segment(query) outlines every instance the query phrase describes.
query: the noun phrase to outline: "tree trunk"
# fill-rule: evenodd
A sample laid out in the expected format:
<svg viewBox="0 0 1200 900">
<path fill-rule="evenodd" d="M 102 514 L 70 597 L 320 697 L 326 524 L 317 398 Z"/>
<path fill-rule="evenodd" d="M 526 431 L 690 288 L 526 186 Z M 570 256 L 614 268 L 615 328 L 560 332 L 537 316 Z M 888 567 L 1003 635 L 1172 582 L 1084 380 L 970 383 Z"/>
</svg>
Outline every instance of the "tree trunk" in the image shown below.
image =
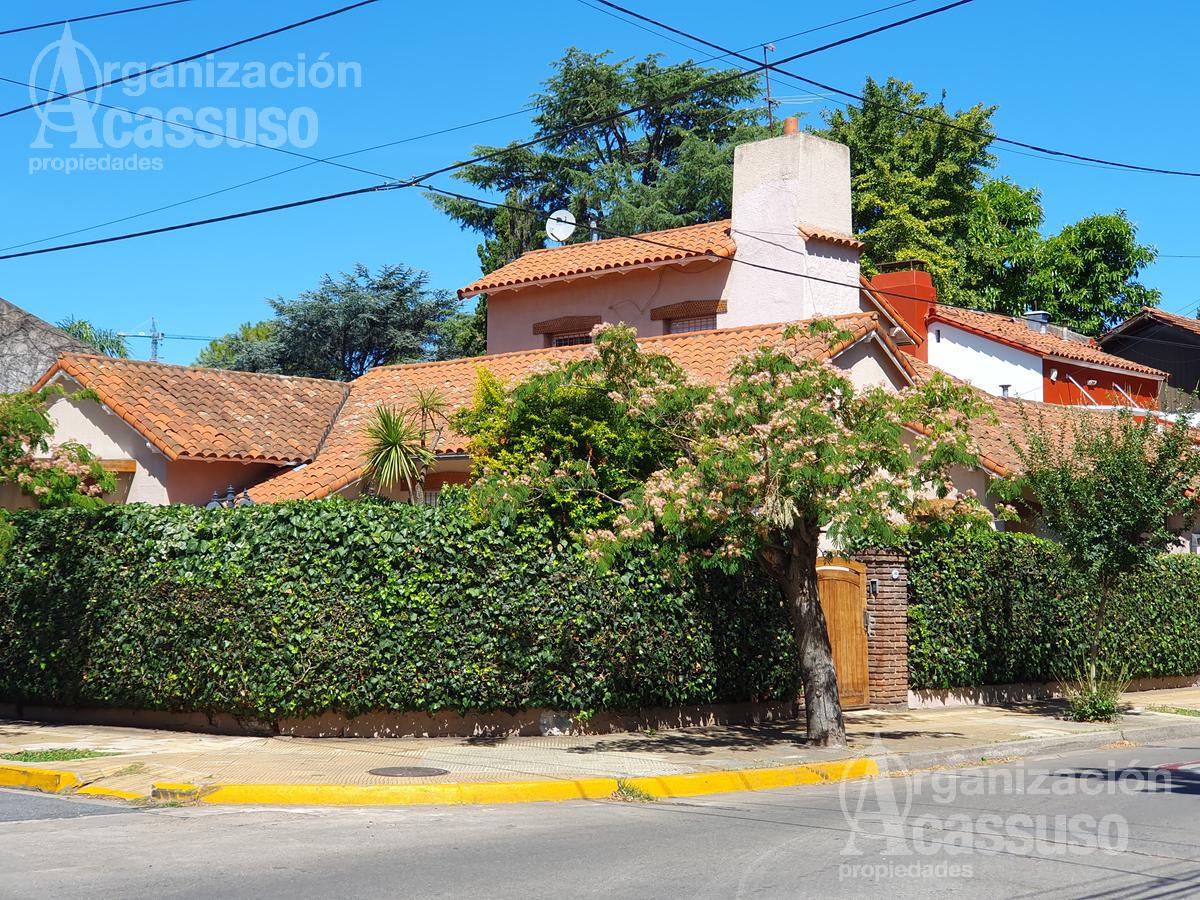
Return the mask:
<svg viewBox="0 0 1200 900">
<path fill-rule="evenodd" d="M 818 554 L 816 544 L 794 539 L 789 553 L 768 561 L 767 567 L 779 585 L 790 614 L 799 653 L 804 692 L 806 729 L 809 742 L 816 746 L 846 746 L 845 727 L 838 691 L 837 677 L 825 618 L 820 605 L 816 564 Z"/>
</svg>

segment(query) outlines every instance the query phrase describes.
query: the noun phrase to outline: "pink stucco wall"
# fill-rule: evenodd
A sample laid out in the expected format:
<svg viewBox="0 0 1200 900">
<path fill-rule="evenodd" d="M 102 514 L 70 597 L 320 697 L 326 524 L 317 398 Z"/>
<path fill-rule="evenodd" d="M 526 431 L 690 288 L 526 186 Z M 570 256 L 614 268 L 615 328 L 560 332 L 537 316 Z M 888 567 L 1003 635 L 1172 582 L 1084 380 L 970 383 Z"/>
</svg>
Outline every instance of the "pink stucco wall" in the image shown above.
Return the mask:
<svg viewBox="0 0 1200 900">
<path fill-rule="evenodd" d="M 651 309 L 684 301 L 726 299 L 725 288 L 731 265 L 728 261 L 701 260 L 686 266 L 667 266 L 651 269 L 636 269 L 624 274 L 610 274 L 597 278 L 590 277 L 492 293 L 489 297 L 488 320 L 488 353 L 497 353 L 546 347 L 546 336 L 532 333 L 534 323 L 566 316 L 600 316 L 604 322 L 623 322 L 634 326 L 640 336 L 664 335 L 666 322 L 651 320 Z M 725 324 L 719 316 L 718 326 Z"/>
</svg>

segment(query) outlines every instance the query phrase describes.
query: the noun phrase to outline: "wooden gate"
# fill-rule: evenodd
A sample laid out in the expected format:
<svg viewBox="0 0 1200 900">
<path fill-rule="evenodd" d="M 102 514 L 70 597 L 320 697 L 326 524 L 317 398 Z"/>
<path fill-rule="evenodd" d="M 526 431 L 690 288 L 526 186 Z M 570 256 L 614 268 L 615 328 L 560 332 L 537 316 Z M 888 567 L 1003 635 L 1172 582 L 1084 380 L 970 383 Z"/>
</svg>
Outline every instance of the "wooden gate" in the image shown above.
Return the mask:
<svg viewBox="0 0 1200 900">
<path fill-rule="evenodd" d="M 818 581 L 820 601 L 827 625 L 838 680 L 840 700 L 844 708 L 864 707 L 869 704 L 868 669 L 868 638 L 866 616 L 866 566 L 850 560 L 834 558 L 818 560 Z"/>
</svg>

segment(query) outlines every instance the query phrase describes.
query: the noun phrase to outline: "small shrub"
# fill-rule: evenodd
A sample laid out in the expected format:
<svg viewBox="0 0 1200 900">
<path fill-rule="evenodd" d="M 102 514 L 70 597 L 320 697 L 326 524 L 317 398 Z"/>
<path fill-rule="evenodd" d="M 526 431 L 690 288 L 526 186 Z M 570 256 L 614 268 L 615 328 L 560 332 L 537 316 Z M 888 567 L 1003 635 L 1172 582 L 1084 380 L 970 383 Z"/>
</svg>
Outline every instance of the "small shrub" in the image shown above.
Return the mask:
<svg viewBox="0 0 1200 900">
<path fill-rule="evenodd" d="M 1068 688 L 1068 699 L 1071 718 L 1077 721 L 1088 722 L 1110 722 L 1119 715 L 1121 696 L 1124 689 L 1124 685 L 1108 681 L 1100 681 L 1091 685 L 1084 681 Z"/>
</svg>

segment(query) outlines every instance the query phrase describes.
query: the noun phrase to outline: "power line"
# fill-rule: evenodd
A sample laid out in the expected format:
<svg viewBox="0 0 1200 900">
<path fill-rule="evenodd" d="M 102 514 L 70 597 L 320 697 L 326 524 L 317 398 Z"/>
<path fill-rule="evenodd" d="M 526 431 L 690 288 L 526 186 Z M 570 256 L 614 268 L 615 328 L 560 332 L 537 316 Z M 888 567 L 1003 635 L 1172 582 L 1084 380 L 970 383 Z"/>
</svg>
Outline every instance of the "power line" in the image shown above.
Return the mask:
<svg viewBox="0 0 1200 900">
<path fill-rule="evenodd" d="M 950 122 L 944 122 L 918 112 L 869 100 L 865 97 L 794 73 L 780 67 L 799 57 L 790 57 L 775 63 L 758 64 L 756 60 L 718 44 L 634 11 L 608 0 L 596 0 L 601 4 L 703 45 L 805 83 L 846 97 L 865 105 L 874 105 L 949 129 L 989 139 L 1005 145 L 1019 147 L 1049 156 L 1069 159 L 1132 171 L 1186 177 L 1200 177 L 1200 171 L 1178 170 L 1123 162 L 1068 152 L 1009 138 Z M 947 7 L 942 7 L 904 21 L 912 21 L 963 4 L 957 3 Z M 842 41 L 827 45 L 825 49 L 839 45 Z"/>
<path fill-rule="evenodd" d="M 164 0 L 166 1 L 136 7 L 132 7 L 48 22 L 0 30 L 0 37 L 25 32 L 115 16 L 173 6 L 192 2 L 192 0 Z"/>
<path fill-rule="evenodd" d="M 296 201 L 198 220 L 137 232 L 63 245 L 0 255 L 0 261 L 123 241 L 158 234 L 166 233 L 250 217 L 273 212 L 306 206 L 342 198 L 408 186 L 400 183 L 394 184 L 387 183 L 329 194 Z"/>
<path fill-rule="evenodd" d="M 754 74 L 765 69 L 765 65 L 757 64 L 753 68 L 715 79 L 703 85 L 699 85 L 687 91 L 649 103 L 627 109 L 605 116 L 600 116 L 574 124 L 568 128 L 523 142 L 511 144 L 509 146 L 485 153 L 415 177 L 410 182 L 420 181 L 464 167 L 486 161 L 542 143 L 559 139 L 581 129 L 604 123 L 633 114 L 684 99 L 704 88 L 713 88 Z M 938 13 L 974 1 L 972 0 L 957 0 L 957 2 L 914 16 L 901 20 L 864 32 L 815 48 L 788 57 L 781 61 L 786 62 L 812 55 L 827 49 L 864 38 Z M 176 205 L 181 205 L 195 199 L 203 199 L 208 196 L 257 182 L 264 179 L 255 179 L 235 186 L 206 194 L 165 207 L 159 208 L 99 225 L 64 233 L 58 236 L 66 236 L 110 224 L 158 211 Z M 83 242 L 16 254 L 0 255 L 0 260 L 32 255 L 36 253 L 50 252 L 110 242 L 110 240 L 101 241 Z M 118 236 L 112 240 L 123 240 L 177 229 L 195 227 L 199 224 L 207 224 L 214 221 L 224 221 L 219 217 L 211 220 L 203 220 L 197 223 L 185 223 L 179 226 L 174 226 L 164 229 L 155 229 L 130 235 Z M 233 218 L 259 214 L 274 210 L 273 206 L 259 210 L 250 210 L 243 214 L 235 214 Z M 351 153 L 366 152 L 404 142 L 411 139 L 402 140 L 383 144 L 357 151 Z M 377 0 L 364 0 L 364 3 L 359 3 L 325 15 L 319 18 L 327 17 Z M 525 108 L 514 112 L 505 114 L 481 121 L 485 122 L 520 114 L 529 110 Z M 311 202 L 323 202 L 323 199 L 331 199 L 336 196 L 344 196 L 340 194 L 324 198 L 312 198 L 307 201 L 302 201 L 297 205 L 304 205 Z M 40 243 L 44 240 L 52 240 L 56 238 L 52 237 L 16 245 L 6 249 L 14 249 L 34 243 Z M 431 133 L 435 134 L 442 133 L 479 123 L 471 123 L 466 125 Z M 301 166 L 279 172 L 267 177 L 272 177 L 304 167 Z M 363 190 L 367 191 L 381 189 L 383 186 L 378 185 Z M 397 187 L 410 186 L 406 184 L 391 185 Z M 1 117 L 8 113 L 0 113 Z M 178 62 L 164 65 L 174 65 Z M 136 77 L 135 74 L 128 77 Z"/>
<path fill-rule="evenodd" d="M 186 63 L 296 29 L 306 25 L 334 17 L 359 8 L 379 2 L 379 0 L 360 0 L 358 2 L 245 38 L 168 62 L 155 64 L 144 69 L 95 84 L 33 102 L 19 107 L 0 112 L 0 118 L 26 111 L 60 100 L 87 93 L 129 80 L 146 76 L 158 71 Z"/>
<path fill-rule="evenodd" d="M 532 108 L 527 107 L 522 109 L 387 142 L 353 150 L 305 163 L 259 177 L 190 197 L 172 203 L 50 236 L 0 248 L 0 253 L 70 236 L 135 219 L 202 200 L 310 167 L 320 162 L 326 162 L 429 138 L 523 114 Z"/>
<path fill-rule="evenodd" d="M 93 98 L 87 102 L 103 108 L 126 113 L 142 119 L 159 122 L 170 127 L 218 137 L 236 143 L 253 146 L 308 160 L 313 163 L 328 163 L 336 167 L 380 178 L 393 178 L 391 176 L 352 166 L 334 162 L 327 158 L 316 157 L 281 146 L 268 145 L 249 138 L 243 138 L 226 133 L 200 127 L 186 122 L 171 120 L 139 110 L 132 110 L 122 106 L 105 103 Z M 0 82 L 29 88 L 50 93 L 39 86 L 6 77 L 0 75 Z"/>
<path fill-rule="evenodd" d="M 0 254 L 0 261 L 111 243 L 260 215 L 371 192 L 416 186 L 434 177 L 518 151 L 529 147 L 563 138 L 582 129 L 685 99 L 705 87 L 710 88 L 741 79 L 766 68 L 766 64 L 756 64 L 755 68 L 727 75 L 678 94 L 638 106 L 575 123 L 564 129 L 493 150 L 431 170 L 402 182 L 389 182 L 358 189 L 328 194 L 296 201 L 132 233 L 87 241 L 4 254 Z M 910 23 L 969 3 L 975 0 L 957 0 L 949 4 L 791 55 L 780 62 L 787 62 L 802 58 Z M 363 1 L 305 21 L 316 21 L 378 0 Z M 299 23 L 286 28 L 298 27 Z"/>
<path fill-rule="evenodd" d="M 735 255 L 728 258 L 731 263 L 746 265 L 758 269 L 840 287 L 862 290 L 863 284 L 843 282 L 806 273 L 789 270 L 741 259 Z M 428 184 L 414 185 L 435 193 L 458 199 L 530 215 L 544 216 L 543 211 L 528 207 L 522 207 L 496 201 L 492 201 L 444 189 Z M 596 231 L 607 236 L 632 240 L 671 250 L 689 251 L 693 248 L 648 238 L 643 235 L 622 233 L 595 225 Z M 870 289 L 888 297 L 916 300 L 927 300 L 926 297 L 905 294 L 893 289 L 882 289 L 868 283 Z M 956 306 L 939 302 L 942 307 L 985 313 L 990 311 Z M 1160 340 L 1156 343 L 1174 344 L 1194 349 L 1194 345 Z M 800 251 L 783 248 L 800 256 Z M 996 315 L 1005 315 L 1001 313 L 989 313 Z"/>
</svg>

